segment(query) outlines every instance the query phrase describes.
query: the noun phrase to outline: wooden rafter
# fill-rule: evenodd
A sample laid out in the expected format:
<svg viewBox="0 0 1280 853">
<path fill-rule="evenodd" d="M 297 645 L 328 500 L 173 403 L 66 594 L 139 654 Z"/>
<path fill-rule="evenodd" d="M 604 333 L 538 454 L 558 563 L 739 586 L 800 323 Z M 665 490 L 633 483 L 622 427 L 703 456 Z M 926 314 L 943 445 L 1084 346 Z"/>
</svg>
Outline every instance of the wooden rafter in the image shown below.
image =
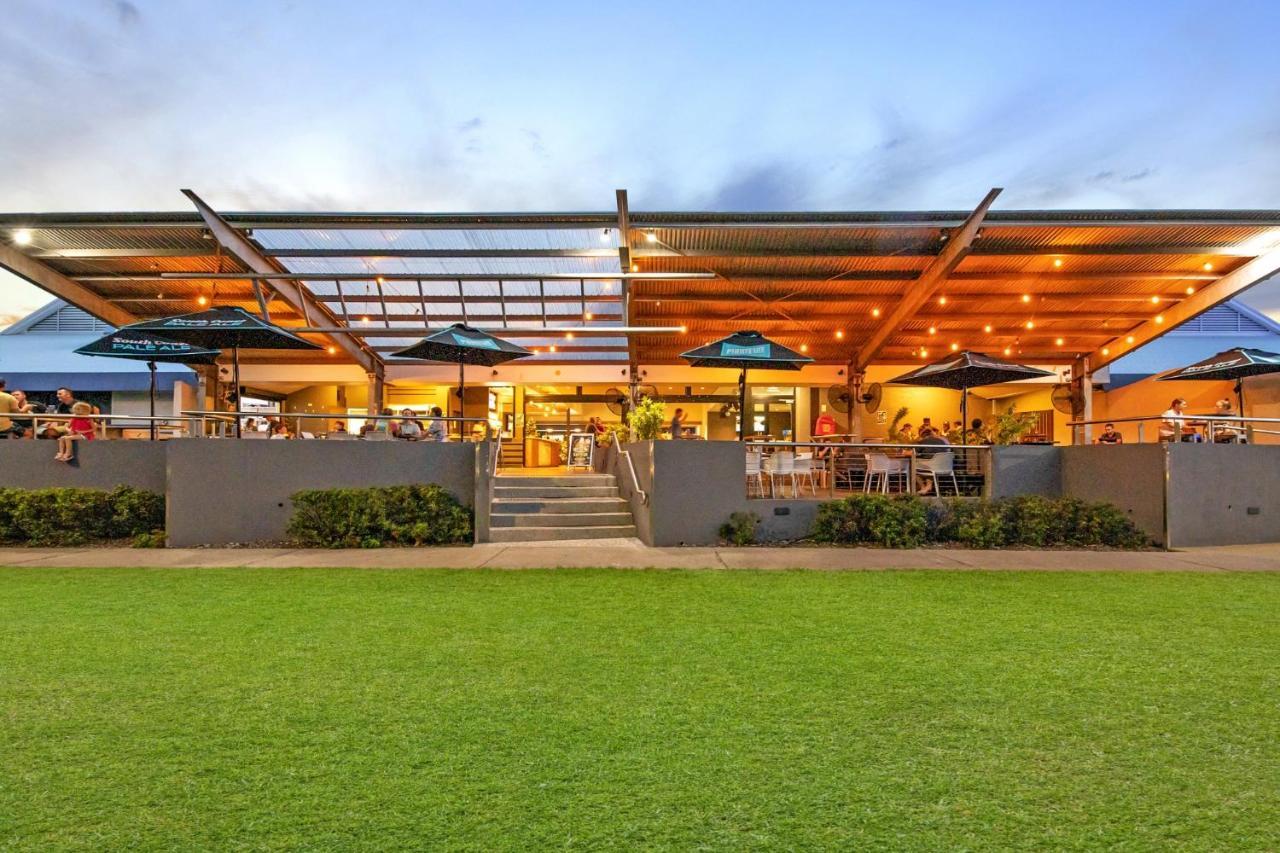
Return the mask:
<svg viewBox="0 0 1280 853">
<path fill-rule="evenodd" d="M 959 228 L 953 231 L 942 250 L 910 286 L 877 329 L 862 343 L 850 362 L 852 370 L 860 372 L 869 366 L 889 338 L 932 297 L 958 263 L 966 256 L 981 226 L 987 211 L 1002 189 L 994 187 Z"/>
<path fill-rule="evenodd" d="M 118 327 L 137 322 L 140 318 L 90 290 L 44 263 L 23 253 L 15 248 L 0 243 L 0 265 L 20 277 L 54 295 L 78 307 L 108 324 Z"/>
</svg>

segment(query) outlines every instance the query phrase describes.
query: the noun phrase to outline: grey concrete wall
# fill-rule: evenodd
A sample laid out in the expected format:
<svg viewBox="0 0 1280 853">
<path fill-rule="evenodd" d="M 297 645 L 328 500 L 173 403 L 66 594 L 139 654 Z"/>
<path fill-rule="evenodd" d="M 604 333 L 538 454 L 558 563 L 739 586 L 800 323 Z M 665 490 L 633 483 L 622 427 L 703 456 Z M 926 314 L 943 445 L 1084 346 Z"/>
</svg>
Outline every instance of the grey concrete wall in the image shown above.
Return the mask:
<svg viewBox="0 0 1280 853">
<path fill-rule="evenodd" d="M 1063 448 L 1051 446 L 1021 445 L 992 446 L 986 484 L 986 497 L 995 498 L 1032 494 L 1053 497 L 1061 496 L 1063 488 L 1062 457 Z"/>
<path fill-rule="evenodd" d="M 473 542 L 481 543 L 490 541 L 493 475 L 491 471 L 491 455 L 501 454 L 500 443 L 491 441 L 478 443 L 473 458 L 473 498 L 471 502 L 473 509 Z"/>
<path fill-rule="evenodd" d="M 1166 446 L 1169 456 L 1168 510 L 1170 547 L 1183 547 L 1280 542 L 1280 446 L 1174 444 Z"/>
<path fill-rule="evenodd" d="M 745 452 L 742 444 L 732 441 L 656 441 L 651 443 L 653 488 L 650 503 L 653 544 L 659 546 L 715 544 L 718 540 L 718 529 L 734 511 L 748 510 L 759 511 L 747 506 L 745 475 Z"/>
<path fill-rule="evenodd" d="M 1061 448 L 1062 495 L 1086 500 L 1109 502 L 1124 510 L 1138 527 L 1160 544 L 1165 544 L 1165 456 L 1167 445 L 1155 444 L 1069 446 Z"/>
<path fill-rule="evenodd" d="M 290 495 L 302 489 L 384 486 L 436 482 L 450 491 L 462 504 L 471 505 L 474 498 L 475 443 L 279 441 L 248 441 L 197 439 L 181 439 L 164 443 L 168 453 L 168 490 L 167 527 L 170 546 L 181 547 L 196 545 L 281 540 L 292 511 Z"/>
<path fill-rule="evenodd" d="M 99 489 L 111 489 L 118 485 L 127 485 L 159 493 L 165 490 L 165 442 L 157 442 L 110 440 L 76 441 L 76 460 L 69 463 L 56 462 L 53 457 L 57 451 L 56 442 L 49 440 L 0 440 L 0 486 L 31 489 L 55 487 L 77 487 Z"/>
</svg>

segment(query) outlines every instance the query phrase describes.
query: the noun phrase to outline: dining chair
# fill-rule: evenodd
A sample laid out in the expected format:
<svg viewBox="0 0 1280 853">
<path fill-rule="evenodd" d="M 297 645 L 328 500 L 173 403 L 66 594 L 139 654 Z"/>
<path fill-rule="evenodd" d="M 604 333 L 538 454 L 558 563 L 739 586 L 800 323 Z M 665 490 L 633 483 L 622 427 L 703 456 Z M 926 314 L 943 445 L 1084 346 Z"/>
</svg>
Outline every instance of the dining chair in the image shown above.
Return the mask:
<svg viewBox="0 0 1280 853">
<path fill-rule="evenodd" d="M 746 476 L 748 487 L 748 495 L 750 495 L 750 485 L 753 479 L 756 484 L 758 493 L 760 497 L 764 497 L 764 482 L 762 466 L 762 453 L 754 451 L 748 451 L 746 454 Z"/>
<path fill-rule="evenodd" d="M 941 496 L 940 476 L 949 476 L 952 484 L 954 494 L 958 496 L 960 492 L 954 468 L 955 462 L 955 454 L 950 451 L 933 454 L 931 458 L 918 459 L 916 463 L 916 472 L 932 478 L 934 495 Z"/>
</svg>

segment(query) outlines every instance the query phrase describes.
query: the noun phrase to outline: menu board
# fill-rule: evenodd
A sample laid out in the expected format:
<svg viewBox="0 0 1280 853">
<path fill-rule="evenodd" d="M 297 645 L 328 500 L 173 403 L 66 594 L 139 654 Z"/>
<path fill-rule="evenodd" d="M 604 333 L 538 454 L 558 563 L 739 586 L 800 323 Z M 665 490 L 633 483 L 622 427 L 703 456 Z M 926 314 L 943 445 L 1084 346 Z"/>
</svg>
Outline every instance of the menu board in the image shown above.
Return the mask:
<svg viewBox="0 0 1280 853">
<path fill-rule="evenodd" d="M 567 464 L 569 468 L 578 467 L 591 468 L 595 442 L 595 435 L 587 433 L 571 433 L 568 437 L 568 445 Z"/>
</svg>

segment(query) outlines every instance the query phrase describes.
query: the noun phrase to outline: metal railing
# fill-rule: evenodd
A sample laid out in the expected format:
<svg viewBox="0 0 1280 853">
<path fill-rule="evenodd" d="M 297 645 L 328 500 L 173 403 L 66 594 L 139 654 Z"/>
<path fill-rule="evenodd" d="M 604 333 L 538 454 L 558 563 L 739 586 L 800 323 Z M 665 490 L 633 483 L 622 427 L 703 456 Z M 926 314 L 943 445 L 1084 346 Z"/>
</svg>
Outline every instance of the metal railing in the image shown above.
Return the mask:
<svg viewBox="0 0 1280 853">
<path fill-rule="evenodd" d="M 51 426 L 67 425 L 72 419 L 88 420 L 94 423 L 98 437 L 103 437 L 107 428 L 126 429 L 134 429 L 147 432 L 148 436 L 139 436 L 139 438 L 149 437 L 153 425 L 159 430 L 181 428 L 186 435 L 200 422 L 199 418 L 187 416 L 156 416 L 125 414 L 90 414 L 84 415 L 49 413 L 15 413 L 7 415 L 15 426 L 30 427 L 33 438 L 40 438 L 42 432 L 47 432 Z"/>
<path fill-rule="evenodd" d="M 641 488 L 638 479 L 630 452 L 622 448 L 618 430 L 610 432 L 612 442 L 620 460 L 624 460 L 629 473 L 633 491 L 639 496 L 642 505 L 647 505 L 649 500 L 647 492 Z"/>
<path fill-rule="evenodd" d="M 442 422 L 448 427 L 457 424 L 457 430 L 447 429 L 444 440 L 486 442 L 494 437 L 492 427 L 487 419 L 429 415 L 415 413 L 410 416 L 399 414 L 384 415 L 356 414 L 345 412 L 288 412 L 183 410 L 182 415 L 198 421 L 201 426 L 200 435 L 223 437 L 233 436 L 236 419 L 262 421 L 274 420 L 286 423 L 293 422 L 294 436 L 333 438 L 337 436 L 347 440 L 369 439 L 369 435 L 378 434 L 377 440 L 400 438 L 407 440 L 428 440 L 423 422 Z M 373 422 L 387 422 L 413 420 L 419 422 L 419 434 L 412 437 L 390 436 L 390 424 L 384 429 L 375 429 L 362 433 L 352 432 L 348 426 L 352 421 Z M 303 429 L 303 423 L 321 421 L 325 427 L 336 421 L 344 423 L 344 431 L 319 431 Z M 466 424 L 481 425 L 483 430 L 471 430 L 469 435 L 465 428 Z"/>
<path fill-rule="evenodd" d="M 1072 431 L 1072 444 L 1085 444 L 1086 427 L 1103 427 L 1108 424 L 1137 424 L 1137 443 L 1147 443 L 1148 430 L 1146 424 L 1156 422 L 1154 442 L 1181 441 L 1211 443 L 1234 443 L 1253 442 L 1256 435 L 1280 436 L 1280 430 L 1256 426 L 1257 424 L 1280 425 L 1280 418 L 1247 417 L 1210 414 L 1198 414 L 1187 412 L 1178 417 L 1177 424 L 1165 425 L 1171 420 L 1162 415 L 1108 418 L 1104 419 L 1069 421 L 1068 425 Z M 1094 432 L 1092 439 L 1097 442 L 1099 433 Z"/>
<path fill-rule="evenodd" d="M 748 469 L 748 497 L 786 497 L 785 492 L 779 493 L 778 483 L 790 488 L 791 497 L 802 497 L 804 485 L 814 498 L 820 491 L 831 497 L 858 492 L 920 493 L 920 485 L 925 484 L 930 494 L 968 496 L 984 495 L 989 480 L 991 449 L 989 445 L 947 445 L 911 443 L 841 442 L 824 440 L 807 442 L 751 441 L 743 443 L 744 454 L 761 453 L 759 471 Z M 951 454 L 951 470 L 933 477 L 931 460 L 944 454 Z M 793 454 L 789 465 L 783 459 L 772 465 L 769 461 L 779 453 Z M 796 456 L 807 455 L 807 464 L 795 469 Z M 885 457 L 873 468 L 869 454 Z M 751 489 L 753 479 L 757 487 L 754 496 Z"/>
</svg>

